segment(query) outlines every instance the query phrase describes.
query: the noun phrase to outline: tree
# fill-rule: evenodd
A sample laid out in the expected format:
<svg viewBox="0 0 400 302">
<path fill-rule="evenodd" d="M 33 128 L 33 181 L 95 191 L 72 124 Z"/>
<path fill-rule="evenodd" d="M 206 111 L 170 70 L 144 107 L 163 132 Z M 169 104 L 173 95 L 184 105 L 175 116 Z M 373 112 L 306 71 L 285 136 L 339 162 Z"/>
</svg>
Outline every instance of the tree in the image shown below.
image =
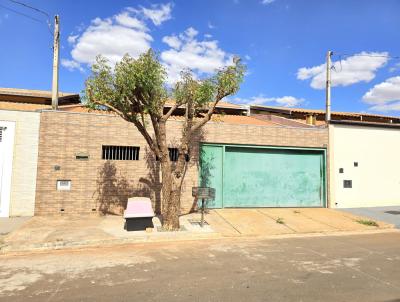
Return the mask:
<svg viewBox="0 0 400 302">
<path fill-rule="evenodd" d="M 194 133 L 207 123 L 211 118 L 218 103 L 225 97 L 237 92 L 243 79 L 244 67 L 237 58 L 233 59 L 233 64 L 216 71 L 215 75 L 198 81 L 190 70 L 182 71 L 180 80 L 170 89 L 166 83 L 167 74 L 154 51 L 150 50 L 135 59 L 126 54 L 112 69 L 109 63 L 104 57 L 98 56 L 92 67 L 92 73 L 85 83 L 85 99 L 89 107 L 103 106 L 114 112 L 128 122 L 133 123 L 146 140 L 150 149 L 161 164 L 162 184 L 162 206 L 163 228 L 167 230 L 179 230 L 180 198 L 185 169 L 190 157 L 190 143 Z M 167 139 L 167 121 L 178 108 L 183 108 L 185 112 L 177 162 L 173 165 L 170 160 Z M 175 100 L 168 111 L 164 110 L 166 101 L 171 99 Z M 148 130 L 151 123 L 152 133 Z"/>
</svg>

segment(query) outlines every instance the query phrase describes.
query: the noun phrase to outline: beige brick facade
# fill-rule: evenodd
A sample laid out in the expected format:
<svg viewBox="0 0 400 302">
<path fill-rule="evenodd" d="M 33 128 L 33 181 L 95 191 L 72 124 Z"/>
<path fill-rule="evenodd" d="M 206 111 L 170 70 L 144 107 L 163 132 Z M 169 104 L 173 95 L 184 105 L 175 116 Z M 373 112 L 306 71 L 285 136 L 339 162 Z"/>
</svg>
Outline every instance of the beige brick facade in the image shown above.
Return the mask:
<svg viewBox="0 0 400 302">
<path fill-rule="evenodd" d="M 58 213 L 74 214 L 91 213 L 100 211 L 120 213 L 126 202 L 128 196 L 140 195 L 151 197 L 157 212 L 160 208 L 160 195 L 159 172 L 157 168 L 157 163 L 149 152 L 145 141 L 134 126 L 115 116 L 90 113 L 79 113 L 44 111 L 41 115 L 35 215 L 59 214 Z M 328 134 L 326 128 L 302 128 L 237 124 L 232 124 L 224 122 L 209 122 L 194 141 L 191 152 L 191 161 L 185 177 L 182 195 L 182 212 L 188 212 L 193 206 L 194 201 L 191 195 L 191 187 L 198 185 L 198 155 L 200 142 L 232 144 L 288 146 L 325 148 L 328 142 Z M 102 159 L 102 145 L 140 146 L 140 156 L 138 161 L 107 161 Z M 175 147 L 180 135 L 181 122 L 172 120 L 168 125 L 168 141 L 171 147 Z M 57 180 L 71 180 L 71 191 L 57 191 L 56 186 Z M 74 157 L 79 153 L 90 155 L 88 160 L 78 160 Z"/>
</svg>

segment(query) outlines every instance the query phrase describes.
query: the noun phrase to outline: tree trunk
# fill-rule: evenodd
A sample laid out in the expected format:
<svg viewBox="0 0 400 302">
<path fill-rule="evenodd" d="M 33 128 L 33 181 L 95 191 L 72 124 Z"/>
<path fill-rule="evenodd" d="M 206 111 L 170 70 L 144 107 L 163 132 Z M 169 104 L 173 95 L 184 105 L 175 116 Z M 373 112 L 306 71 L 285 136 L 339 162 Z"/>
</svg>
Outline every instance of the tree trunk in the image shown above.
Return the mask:
<svg viewBox="0 0 400 302">
<path fill-rule="evenodd" d="M 178 159 L 173 166 L 169 156 L 169 152 L 166 141 L 166 123 L 159 123 L 159 138 L 158 140 L 161 152 L 162 187 L 162 204 L 163 228 L 170 231 L 179 230 L 180 226 L 179 222 L 181 191 L 187 162 L 186 161 L 186 155 L 189 155 L 189 143 L 191 135 L 190 129 L 192 124 L 192 117 L 186 120 L 186 122 L 183 128 L 180 148 L 178 148 L 179 152 Z"/>
<path fill-rule="evenodd" d="M 163 214 L 162 212 L 163 220 L 163 227 L 165 230 L 172 231 L 179 230 L 180 226 L 179 221 L 180 208 L 181 182 L 180 180 L 177 180 L 171 168 L 171 163 L 168 158 L 167 160 L 161 162 L 162 176 L 162 195 Z"/>
</svg>

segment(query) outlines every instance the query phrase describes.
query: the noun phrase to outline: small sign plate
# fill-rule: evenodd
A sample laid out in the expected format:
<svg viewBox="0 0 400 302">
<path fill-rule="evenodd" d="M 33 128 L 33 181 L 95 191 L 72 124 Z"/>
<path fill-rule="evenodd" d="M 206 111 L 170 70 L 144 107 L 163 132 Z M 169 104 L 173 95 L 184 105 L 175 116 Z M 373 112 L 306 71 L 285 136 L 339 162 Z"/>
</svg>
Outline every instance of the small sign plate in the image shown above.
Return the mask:
<svg viewBox="0 0 400 302">
<path fill-rule="evenodd" d="M 67 191 L 71 190 L 71 180 L 57 180 L 57 190 L 63 191 Z"/>
<path fill-rule="evenodd" d="M 201 199 L 214 200 L 215 198 L 215 188 L 205 187 L 193 187 L 192 190 L 192 196 L 198 198 L 196 199 Z"/>
</svg>

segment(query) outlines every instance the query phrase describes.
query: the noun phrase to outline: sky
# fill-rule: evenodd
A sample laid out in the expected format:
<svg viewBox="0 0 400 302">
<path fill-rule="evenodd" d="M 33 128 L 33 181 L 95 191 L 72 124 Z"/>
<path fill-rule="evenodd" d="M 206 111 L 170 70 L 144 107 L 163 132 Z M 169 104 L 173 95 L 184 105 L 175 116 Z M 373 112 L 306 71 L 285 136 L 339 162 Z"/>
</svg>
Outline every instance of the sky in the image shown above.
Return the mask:
<svg viewBox="0 0 400 302">
<path fill-rule="evenodd" d="M 90 75 L 90 66 L 97 54 L 101 54 L 108 58 L 111 64 L 117 62 L 126 52 L 135 58 L 151 47 L 156 51 L 168 74 L 168 84 L 170 88 L 179 78 L 180 70 L 190 68 L 199 79 L 208 77 L 218 69 L 232 63 L 233 56 L 240 56 L 247 69 L 244 81 L 239 92 L 227 100 L 233 103 L 323 109 L 325 102 L 325 61 L 327 50 L 333 51 L 332 88 L 332 110 L 366 112 L 400 116 L 400 0 L 195 0 L 154 1 L 102 0 L 17 0 L 46 12 L 50 17 L 9 0 L 0 0 L 0 87 L 7 87 L 50 90 L 52 75 L 52 50 L 53 38 L 47 20 L 52 22 L 55 14 L 60 14 L 60 90 L 68 92 L 82 92 L 86 78 Z"/>
</svg>

